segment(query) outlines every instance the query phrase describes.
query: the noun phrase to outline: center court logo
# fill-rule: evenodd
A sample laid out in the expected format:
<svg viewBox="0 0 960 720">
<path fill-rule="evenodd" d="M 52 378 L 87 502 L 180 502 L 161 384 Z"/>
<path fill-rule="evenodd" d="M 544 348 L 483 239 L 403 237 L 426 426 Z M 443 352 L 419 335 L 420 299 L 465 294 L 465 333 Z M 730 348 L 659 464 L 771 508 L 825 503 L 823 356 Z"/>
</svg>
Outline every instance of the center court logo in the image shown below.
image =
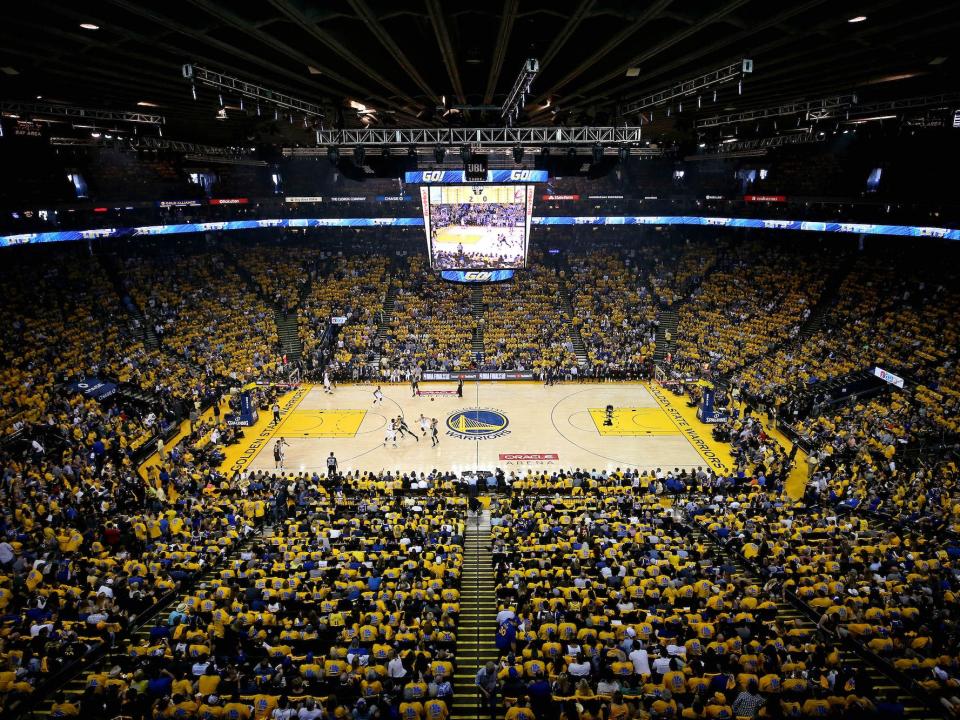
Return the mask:
<svg viewBox="0 0 960 720">
<path fill-rule="evenodd" d="M 507 428 L 509 422 L 507 416 L 500 411 L 492 409 L 472 409 L 457 411 L 451 414 L 446 418 L 447 435 L 463 439 L 478 439 L 483 440 L 501 437 L 511 432 Z"/>
</svg>

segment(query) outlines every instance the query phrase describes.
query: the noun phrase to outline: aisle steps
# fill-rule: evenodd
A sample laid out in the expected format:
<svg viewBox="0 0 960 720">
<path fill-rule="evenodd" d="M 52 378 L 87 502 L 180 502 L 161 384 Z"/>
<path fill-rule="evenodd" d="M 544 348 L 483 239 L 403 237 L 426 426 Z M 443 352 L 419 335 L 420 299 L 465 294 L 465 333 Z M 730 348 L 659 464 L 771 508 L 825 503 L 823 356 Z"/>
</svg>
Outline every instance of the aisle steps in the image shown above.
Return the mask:
<svg viewBox="0 0 960 720">
<path fill-rule="evenodd" d="M 833 642 L 840 654 L 840 663 L 844 666 L 858 669 L 863 668 L 873 684 L 876 695 L 880 698 L 885 698 L 889 692 L 893 692 L 898 702 L 903 703 L 905 711 L 904 718 L 911 720 L 937 720 L 943 717 L 931 709 L 923 706 L 917 697 L 885 675 L 876 667 L 866 662 L 863 657 L 839 643 Z M 739 555 L 727 552 L 708 534 L 702 531 L 699 526 L 692 525 L 691 537 L 706 544 L 713 544 L 726 559 L 731 561 L 741 575 L 760 585 L 764 582 Z M 777 619 L 784 623 L 794 623 L 799 627 L 807 629 L 815 629 L 816 625 L 809 616 L 793 605 L 778 597 L 773 599 L 777 607 Z"/>
<path fill-rule="evenodd" d="M 295 307 L 285 312 L 278 306 L 275 310 L 275 322 L 281 343 L 282 352 L 291 362 L 301 358 L 303 347 L 299 332 L 299 318 L 298 309 Z"/>
<path fill-rule="evenodd" d="M 391 282 L 391 277 L 389 273 L 386 279 L 387 285 L 387 290 L 384 296 L 382 308 L 380 314 L 380 320 L 374 338 L 374 343 L 375 350 L 373 362 L 379 373 L 382 345 L 389 331 L 399 287 Z"/>
<path fill-rule="evenodd" d="M 95 670 L 106 672 L 122 658 L 128 659 L 126 648 L 131 644 L 135 645 L 150 637 L 151 629 L 163 620 L 181 601 L 186 589 L 175 594 L 172 600 L 147 618 L 128 635 L 121 635 L 114 646 L 108 650 L 107 654 L 81 671 L 58 690 L 62 690 L 67 701 L 79 702 L 85 690 L 88 676 Z M 232 549 L 226 560 L 230 560 L 238 556 L 243 550 L 263 543 L 265 539 L 273 535 L 272 526 L 263 526 L 248 538 Z M 222 563 L 210 567 L 197 579 L 197 583 L 207 583 L 219 577 L 219 573 L 226 565 Z M 51 712 L 52 697 L 45 700 L 28 715 L 31 717 L 52 717 Z"/>
<path fill-rule="evenodd" d="M 477 285 L 472 288 L 471 297 L 471 312 L 474 322 L 474 326 L 472 335 L 471 350 L 475 360 L 479 365 L 482 361 L 484 357 L 484 336 L 482 324 L 485 312 L 485 306 L 482 285 Z"/>
<path fill-rule="evenodd" d="M 480 516 L 468 518 L 464 541 L 464 564 L 461 576 L 460 612 L 456 650 L 456 668 L 453 680 L 454 698 L 451 709 L 451 720 L 476 720 L 482 709 L 479 702 L 475 681 L 476 672 L 488 661 L 497 661 L 499 656 L 495 643 L 497 610 L 495 591 L 495 578 L 492 566 L 490 550 L 490 511 L 484 510 Z"/>
<path fill-rule="evenodd" d="M 677 310 L 673 307 L 662 307 L 659 313 L 659 323 L 656 333 L 656 345 L 654 355 L 654 361 L 658 364 L 663 363 L 668 352 L 673 352 L 675 348 L 679 319 Z"/>
<path fill-rule="evenodd" d="M 588 356 L 587 349 L 579 329 L 572 321 L 576 317 L 576 313 L 572 303 L 572 299 L 570 287 L 566 280 L 561 279 L 559 286 L 560 290 L 560 296 L 562 303 L 562 308 L 566 314 L 565 321 L 567 325 L 567 332 L 570 339 L 574 354 L 577 359 L 578 366 L 582 367 L 586 367 L 588 363 Z"/>
</svg>

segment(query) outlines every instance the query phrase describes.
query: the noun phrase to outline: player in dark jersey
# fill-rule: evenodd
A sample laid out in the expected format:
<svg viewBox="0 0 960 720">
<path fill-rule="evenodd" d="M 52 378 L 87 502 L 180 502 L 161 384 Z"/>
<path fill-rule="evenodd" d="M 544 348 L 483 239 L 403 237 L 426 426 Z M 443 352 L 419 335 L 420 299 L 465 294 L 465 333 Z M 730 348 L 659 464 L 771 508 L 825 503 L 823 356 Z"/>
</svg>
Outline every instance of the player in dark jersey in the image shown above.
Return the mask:
<svg viewBox="0 0 960 720">
<path fill-rule="evenodd" d="M 403 416 L 398 416 L 394 423 L 394 426 L 398 432 L 401 438 L 405 435 L 409 435 L 419 442 L 419 437 L 409 429 Z"/>
</svg>

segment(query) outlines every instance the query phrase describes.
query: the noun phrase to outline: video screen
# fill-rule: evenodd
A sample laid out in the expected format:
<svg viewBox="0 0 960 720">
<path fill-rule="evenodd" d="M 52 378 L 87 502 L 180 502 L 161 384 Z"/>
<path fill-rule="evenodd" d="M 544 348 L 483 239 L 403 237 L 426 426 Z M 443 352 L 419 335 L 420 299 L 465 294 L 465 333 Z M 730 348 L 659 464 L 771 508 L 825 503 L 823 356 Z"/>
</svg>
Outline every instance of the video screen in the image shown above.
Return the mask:
<svg viewBox="0 0 960 720">
<path fill-rule="evenodd" d="M 475 270 L 514 269 L 525 268 L 533 198 L 533 186 L 519 185 L 453 185 L 421 187 L 424 208 L 425 222 L 432 268 L 439 270 Z"/>
</svg>

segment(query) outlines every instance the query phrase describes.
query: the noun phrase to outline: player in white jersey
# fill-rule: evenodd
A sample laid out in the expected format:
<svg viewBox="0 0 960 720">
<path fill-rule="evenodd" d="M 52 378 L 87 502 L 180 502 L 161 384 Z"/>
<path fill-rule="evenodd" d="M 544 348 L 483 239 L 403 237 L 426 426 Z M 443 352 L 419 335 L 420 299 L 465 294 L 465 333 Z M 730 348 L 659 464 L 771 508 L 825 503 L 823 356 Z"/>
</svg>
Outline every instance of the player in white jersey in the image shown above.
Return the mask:
<svg viewBox="0 0 960 720">
<path fill-rule="evenodd" d="M 385 438 L 383 445 L 386 446 L 389 441 L 395 449 L 397 446 L 397 431 L 394 425 L 394 420 L 388 420 Z"/>
<path fill-rule="evenodd" d="M 325 369 L 323 376 L 323 382 L 324 392 L 327 394 L 331 394 L 333 393 L 329 371 Z"/>
<path fill-rule="evenodd" d="M 430 427 L 430 419 L 425 416 L 421 413 L 418 420 L 419 425 L 423 436 L 426 437 L 428 431 Z"/>
<path fill-rule="evenodd" d="M 373 404 L 375 405 L 382 402 L 384 397 L 380 386 L 378 385 L 373 393 L 374 400 Z"/>
</svg>

